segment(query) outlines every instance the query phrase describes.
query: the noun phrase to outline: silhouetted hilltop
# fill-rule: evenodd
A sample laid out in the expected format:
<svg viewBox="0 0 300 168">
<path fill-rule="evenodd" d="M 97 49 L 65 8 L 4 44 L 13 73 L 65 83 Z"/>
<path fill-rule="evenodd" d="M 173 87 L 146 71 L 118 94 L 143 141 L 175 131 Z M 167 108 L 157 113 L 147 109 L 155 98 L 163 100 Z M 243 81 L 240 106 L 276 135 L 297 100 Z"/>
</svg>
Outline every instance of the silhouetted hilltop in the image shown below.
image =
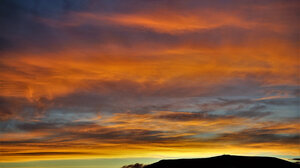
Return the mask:
<svg viewBox="0 0 300 168">
<path fill-rule="evenodd" d="M 257 157 L 239 156 L 225 155 L 221 155 L 223 156 L 218 156 L 209 158 L 191 159 L 166 160 L 162 160 L 158 162 L 154 163 L 150 165 L 144 166 L 144 168 L 300 168 L 300 165 L 280 159 L 271 157 Z"/>
</svg>

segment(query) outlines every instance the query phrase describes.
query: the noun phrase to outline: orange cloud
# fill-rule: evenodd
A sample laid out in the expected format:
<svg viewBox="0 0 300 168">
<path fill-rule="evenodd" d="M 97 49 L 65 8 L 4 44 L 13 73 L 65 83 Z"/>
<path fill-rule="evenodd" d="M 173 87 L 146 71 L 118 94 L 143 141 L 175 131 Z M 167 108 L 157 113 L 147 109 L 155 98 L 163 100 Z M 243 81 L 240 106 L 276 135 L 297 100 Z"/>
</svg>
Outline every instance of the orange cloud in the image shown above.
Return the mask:
<svg viewBox="0 0 300 168">
<path fill-rule="evenodd" d="M 273 154 L 288 153 L 291 155 L 296 155 L 299 148 L 294 137 L 280 137 L 284 134 L 295 134 L 296 122 L 285 123 L 279 122 L 258 122 L 243 118 L 229 117 L 210 115 L 203 113 L 177 112 L 165 112 L 161 111 L 148 114 L 117 114 L 113 116 L 99 119 L 97 123 L 79 122 L 64 126 L 60 128 L 46 127 L 43 123 L 40 127 L 24 126 L 21 127 L 32 131 L 20 135 L 8 133 L 6 138 L 0 140 L 2 144 L 1 149 L 5 154 L 0 161 L 33 160 L 32 156 L 34 156 L 34 160 L 64 158 L 123 157 L 130 155 L 135 156 L 152 157 L 164 153 L 167 157 L 174 156 L 179 157 L 189 153 L 189 156 L 220 154 L 224 152 L 239 154 L 245 154 L 253 152 L 269 152 Z M 190 155 L 191 151 L 194 155 Z"/>
<path fill-rule="evenodd" d="M 103 10 L 71 10 L 54 17 L 36 14 L 24 7 L 25 14 L 9 19 L 0 34 L 0 116 L 1 150 L 4 154 L 0 162 L 11 161 L 65 158 L 120 157 L 156 157 L 162 153 L 166 156 L 173 157 L 208 155 L 228 153 L 240 154 L 269 152 L 274 155 L 299 155 L 299 124 L 290 118 L 297 117 L 296 109 L 298 104 L 299 86 L 298 26 L 294 7 L 296 3 L 261 3 L 247 4 L 233 3 L 229 6 L 213 3 L 206 7 L 198 4 L 189 7 L 185 6 L 186 1 L 177 6 L 179 2 L 153 8 L 109 11 Z"/>
</svg>

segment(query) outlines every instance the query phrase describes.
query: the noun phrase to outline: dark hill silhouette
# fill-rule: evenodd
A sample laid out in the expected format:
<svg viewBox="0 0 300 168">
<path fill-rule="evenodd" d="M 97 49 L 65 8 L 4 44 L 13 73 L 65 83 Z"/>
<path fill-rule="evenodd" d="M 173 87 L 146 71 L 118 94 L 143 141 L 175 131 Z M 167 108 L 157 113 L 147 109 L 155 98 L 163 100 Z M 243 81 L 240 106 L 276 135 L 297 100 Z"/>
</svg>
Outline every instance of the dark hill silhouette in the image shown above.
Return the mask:
<svg viewBox="0 0 300 168">
<path fill-rule="evenodd" d="M 191 159 L 166 160 L 162 160 L 158 162 L 154 163 L 150 165 L 144 166 L 144 168 L 300 168 L 300 165 L 280 159 L 271 157 L 259 157 L 243 156 L 221 155 L 223 156 L 218 156 L 209 158 Z"/>
</svg>

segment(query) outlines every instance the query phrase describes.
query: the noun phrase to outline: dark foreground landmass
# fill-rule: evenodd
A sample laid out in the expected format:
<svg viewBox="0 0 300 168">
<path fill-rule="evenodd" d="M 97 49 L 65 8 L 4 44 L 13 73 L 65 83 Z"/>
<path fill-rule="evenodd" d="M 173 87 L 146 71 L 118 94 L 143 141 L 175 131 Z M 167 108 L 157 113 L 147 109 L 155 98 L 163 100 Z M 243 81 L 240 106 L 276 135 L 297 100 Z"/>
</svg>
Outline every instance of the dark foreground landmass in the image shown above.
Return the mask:
<svg viewBox="0 0 300 168">
<path fill-rule="evenodd" d="M 145 168 L 300 168 L 300 165 L 290 162 L 276 158 L 270 157 L 257 157 L 239 156 L 224 155 L 220 156 L 208 158 L 192 159 L 165 160 L 162 160 L 158 162 L 144 167 Z"/>
<path fill-rule="evenodd" d="M 259 157 L 239 156 L 225 155 L 221 155 L 223 156 L 218 156 L 209 158 L 189 159 L 167 160 L 162 160 L 158 162 L 148 165 L 144 166 L 138 166 L 136 163 L 136 166 L 132 165 L 124 167 L 127 168 L 137 168 L 141 167 L 146 168 L 300 168 L 300 165 L 295 163 L 272 157 Z"/>
</svg>

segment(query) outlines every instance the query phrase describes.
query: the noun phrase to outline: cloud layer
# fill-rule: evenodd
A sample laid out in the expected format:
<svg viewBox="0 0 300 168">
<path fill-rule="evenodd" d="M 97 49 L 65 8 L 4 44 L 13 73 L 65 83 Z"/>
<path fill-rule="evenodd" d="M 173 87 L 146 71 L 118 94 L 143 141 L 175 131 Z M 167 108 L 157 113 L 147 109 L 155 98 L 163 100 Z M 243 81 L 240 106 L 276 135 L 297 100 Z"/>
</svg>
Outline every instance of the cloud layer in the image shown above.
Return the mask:
<svg viewBox="0 0 300 168">
<path fill-rule="evenodd" d="M 131 0 L 127 1 L 89 0 L 36 1 L 3 0 L 0 7 L 0 40 L 0 125 L 1 161 L 9 161 L 86 157 L 154 157 L 162 154 L 177 157 L 181 156 L 204 155 L 231 153 L 236 154 L 247 153 L 298 156 L 299 152 L 299 61 L 298 53 L 299 39 L 298 10 L 299 2 L 294 0 L 230 1 L 167 1 L 151 1 Z"/>
</svg>

